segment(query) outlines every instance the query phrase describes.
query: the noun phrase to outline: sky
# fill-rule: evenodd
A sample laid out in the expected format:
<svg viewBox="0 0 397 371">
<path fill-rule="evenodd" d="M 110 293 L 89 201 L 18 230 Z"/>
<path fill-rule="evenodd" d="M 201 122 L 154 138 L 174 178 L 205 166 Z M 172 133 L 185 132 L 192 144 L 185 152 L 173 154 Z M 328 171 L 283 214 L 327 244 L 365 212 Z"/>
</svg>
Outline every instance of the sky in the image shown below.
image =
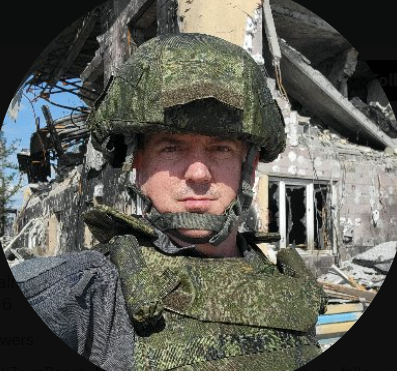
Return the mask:
<svg viewBox="0 0 397 371">
<path fill-rule="evenodd" d="M 30 137 L 36 130 L 35 117 L 37 117 L 41 128 L 46 127 L 46 122 L 42 113 L 42 105 L 48 105 L 50 109 L 53 120 L 67 116 L 71 114 L 71 110 L 58 107 L 41 98 L 35 99 L 38 94 L 38 90 L 34 92 L 30 92 L 25 88 L 23 92 L 21 103 L 17 119 L 13 120 L 7 112 L 3 122 L 2 130 L 9 146 L 14 140 L 18 140 L 18 149 L 14 155 L 8 159 L 14 163 L 18 164 L 16 153 L 20 152 L 23 149 L 29 149 L 30 145 Z M 51 94 L 50 100 L 60 105 L 73 107 L 85 105 L 75 94 L 63 93 Z M 28 183 L 26 175 L 23 176 L 23 188 L 19 193 L 14 196 L 12 207 L 17 208 L 21 207 L 23 199 L 23 193 Z M 10 173 L 7 169 L 5 173 Z M 75 82 L 78 83 L 77 79 Z M 79 113 L 75 111 L 74 113 Z"/>
</svg>

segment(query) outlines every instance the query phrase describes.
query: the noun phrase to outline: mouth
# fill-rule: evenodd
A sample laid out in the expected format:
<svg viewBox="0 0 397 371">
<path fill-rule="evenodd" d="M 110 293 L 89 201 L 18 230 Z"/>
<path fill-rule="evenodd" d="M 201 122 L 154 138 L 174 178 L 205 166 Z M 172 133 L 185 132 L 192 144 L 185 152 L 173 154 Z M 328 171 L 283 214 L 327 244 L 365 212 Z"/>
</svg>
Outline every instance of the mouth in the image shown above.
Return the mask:
<svg viewBox="0 0 397 371">
<path fill-rule="evenodd" d="M 214 201 L 214 199 L 210 198 L 206 198 L 188 197 L 190 198 L 185 198 L 181 200 L 180 200 L 187 212 L 200 212 L 202 213 L 208 211 L 212 205 Z"/>
</svg>

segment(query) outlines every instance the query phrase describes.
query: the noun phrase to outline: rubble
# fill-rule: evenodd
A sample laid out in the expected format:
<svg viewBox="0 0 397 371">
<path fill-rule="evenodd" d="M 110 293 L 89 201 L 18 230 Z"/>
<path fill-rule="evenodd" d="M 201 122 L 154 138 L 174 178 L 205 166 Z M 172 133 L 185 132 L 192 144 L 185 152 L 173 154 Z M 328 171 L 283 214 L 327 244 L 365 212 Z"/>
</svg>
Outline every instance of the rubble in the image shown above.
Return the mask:
<svg viewBox="0 0 397 371">
<path fill-rule="evenodd" d="M 18 235 L 13 238 L 4 249 L 4 253 L 7 259 L 12 259 L 13 255 L 14 255 L 18 248 L 35 248 L 44 247 L 45 243 L 44 240 L 46 232 L 47 223 L 44 217 L 38 217 L 40 218 L 31 219 L 23 228 Z M 17 255 L 22 259 L 22 255 L 18 254 Z"/>
<path fill-rule="evenodd" d="M 397 138 L 397 120 L 388 118 L 383 107 L 378 104 L 372 104 L 368 105 L 362 101 L 359 97 L 354 97 L 350 102 L 367 117 L 370 118 L 372 122 L 376 123 L 384 132 L 388 134 L 389 137 L 394 139 Z"/>
<path fill-rule="evenodd" d="M 341 265 L 340 270 L 347 276 L 345 277 L 336 269 L 331 268 L 329 272 L 319 277 L 319 281 L 324 284 L 335 285 L 354 286 L 345 278 L 348 277 L 354 282 L 362 286 L 367 290 L 379 290 L 385 279 L 396 253 L 397 243 L 395 240 L 390 242 L 382 243 L 360 254 L 345 262 Z"/>
<path fill-rule="evenodd" d="M 59 176 L 64 176 L 72 168 L 82 164 L 85 156 L 86 146 L 89 136 L 89 131 L 86 125 L 86 115 L 84 114 L 69 116 L 53 121 L 48 109 L 45 111 L 48 116 L 47 126 L 41 129 L 32 134 L 30 142 L 30 149 L 24 149 L 17 155 L 20 171 L 27 174 L 29 183 L 33 184 L 38 183 L 46 183 L 51 175 L 51 165 L 50 161 L 55 154 L 58 160 L 57 165 L 53 166 Z"/>
<path fill-rule="evenodd" d="M 280 46 L 283 56 L 281 63 L 281 68 L 283 72 L 285 86 L 289 93 L 297 99 L 301 104 L 310 108 L 312 112 L 331 128 L 342 134 L 349 139 L 356 139 L 358 130 L 360 133 L 360 142 L 364 144 L 369 143 L 380 148 L 385 146 L 396 147 L 396 141 L 392 138 L 384 133 L 374 122 L 353 105 L 353 103 L 343 96 L 320 71 L 312 67 L 310 61 L 303 55 L 284 40 L 281 40 Z"/>
<path fill-rule="evenodd" d="M 321 347 L 323 351 L 327 349 L 335 343 L 343 334 L 347 332 L 362 315 L 367 307 L 364 303 L 345 303 L 341 304 L 328 305 L 326 311 L 323 315 L 320 315 L 316 326 L 316 333 Z"/>
<path fill-rule="evenodd" d="M 361 266 L 371 268 L 375 270 L 379 270 L 385 273 L 389 272 L 391 265 L 396 253 L 397 245 L 396 241 L 389 242 L 383 243 L 372 248 L 361 254 L 357 255 L 353 258 L 353 262 Z"/>
<path fill-rule="evenodd" d="M 12 239 L 13 238 L 7 235 L 5 235 L 0 237 L 0 243 L 3 249 L 3 250 L 8 246 Z"/>
</svg>

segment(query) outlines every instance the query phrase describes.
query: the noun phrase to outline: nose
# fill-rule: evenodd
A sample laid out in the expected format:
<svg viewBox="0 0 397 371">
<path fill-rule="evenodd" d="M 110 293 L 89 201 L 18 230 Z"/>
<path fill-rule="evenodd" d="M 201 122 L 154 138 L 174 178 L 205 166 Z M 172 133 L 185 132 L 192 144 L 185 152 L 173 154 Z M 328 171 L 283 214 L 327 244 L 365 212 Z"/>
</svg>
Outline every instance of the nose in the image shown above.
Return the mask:
<svg viewBox="0 0 397 371">
<path fill-rule="evenodd" d="M 188 180 L 198 183 L 206 183 L 210 182 L 212 178 L 211 173 L 208 167 L 205 162 L 196 160 L 188 165 L 188 166 L 185 173 L 185 179 Z"/>
</svg>

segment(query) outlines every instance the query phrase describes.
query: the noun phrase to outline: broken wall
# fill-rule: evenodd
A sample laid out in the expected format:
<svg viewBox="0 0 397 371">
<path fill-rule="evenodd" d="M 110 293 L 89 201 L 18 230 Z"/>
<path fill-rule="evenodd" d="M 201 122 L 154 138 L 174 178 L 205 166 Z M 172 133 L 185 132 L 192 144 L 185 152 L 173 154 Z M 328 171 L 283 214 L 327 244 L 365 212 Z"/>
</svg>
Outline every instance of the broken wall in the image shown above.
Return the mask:
<svg viewBox="0 0 397 371">
<path fill-rule="evenodd" d="M 221 2 L 210 0 L 178 0 L 178 23 L 180 32 L 189 33 L 203 33 L 219 37 L 235 44 L 242 46 L 252 54 L 255 55 L 259 53 L 262 57 L 262 9 L 261 2 L 254 0 L 239 0 L 228 2 Z"/>
<path fill-rule="evenodd" d="M 104 162 L 101 155 L 88 143 L 84 164 L 71 169 L 63 175 L 63 179 L 53 180 L 46 188 L 29 190 L 17 219 L 17 237 L 9 244 L 9 248 L 16 252 L 20 249 L 33 249 L 33 254 L 51 256 L 92 247 L 97 242 L 85 226 L 82 217 L 83 213 L 92 205 L 103 203 L 109 205 L 128 214 L 134 212 L 133 205 L 125 189 L 125 185 L 131 181 L 131 173 L 122 173 L 120 169 L 114 169 Z M 100 195 L 96 190 L 101 189 Z"/>
<path fill-rule="evenodd" d="M 45 255 L 56 255 L 65 252 L 73 251 L 76 244 L 76 227 L 77 212 L 80 199 L 79 188 L 80 174 L 75 168 L 64 181 L 59 183 L 53 183 L 53 188 L 42 192 L 34 191 L 27 200 L 18 216 L 18 231 L 22 237 L 25 235 L 24 230 L 25 226 L 32 220 L 40 216 L 41 224 L 46 227 L 35 232 L 35 238 L 41 242 L 35 245 L 35 247 L 45 251 Z M 15 248 L 32 248 L 26 238 L 22 238 L 10 247 Z M 33 232 L 29 227 L 29 235 Z"/>
<path fill-rule="evenodd" d="M 378 244 L 388 241 L 397 239 L 396 223 L 397 219 L 397 180 L 395 176 L 397 168 L 397 158 L 395 154 L 387 151 L 377 151 L 370 148 L 349 143 L 338 135 L 312 125 L 309 120 L 293 111 L 287 119 L 286 128 L 288 137 L 286 150 L 272 163 L 260 164 L 258 176 L 265 176 L 270 179 L 300 184 L 329 184 L 332 193 L 326 197 L 331 197 L 332 201 L 329 205 L 328 216 L 332 218 L 332 237 L 335 241 L 329 241 L 328 249 L 340 252 L 340 260 L 345 260 L 358 253 Z"/>
<path fill-rule="evenodd" d="M 359 129 L 362 121 L 368 126 L 377 143 L 394 145 L 387 133 L 380 132 L 375 124 L 358 112 L 350 122 L 352 107 L 345 98 L 347 81 L 353 70 L 346 72 L 345 63 L 341 63 L 342 81 L 336 69 L 327 74 L 325 65 L 335 65 L 335 56 L 352 47 L 335 30 L 313 14 L 286 0 L 275 0 L 270 3 L 275 17 L 277 32 L 298 50 L 293 50 L 286 44 L 282 47 L 284 60 L 290 61 L 282 69 L 284 81 L 290 95 L 297 100 L 305 82 L 308 95 L 301 98 L 301 115 L 316 112 L 318 117 L 303 117 L 296 111 L 284 110 L 288 140 L 286 151 L 275 161 L 269 164 L 260 164 L 258 175 L 262 180 L 259 184 L 259 221 L 263 230 L 269 229 L 268 211 L 263 205 L 269 202 L 268 189 L 275 181 L 283 179 L 297 187 L 293 197 L 294 203 L 312 213 L 312 219 L 306 221 L 298 215 L 303 226 L 313 223 L 315 230 L 305 236 L 305 243 L 313 254 L 326 250 L 333 256 L 339 253 L 343 259 L 357 251 L 396 237 L 393 226 L 396 219 L 394 171 L 396 160 L 392 153 L 377 152 L 368 147 L 352 145 L 338 135 L 317 125 L 318 119 L 327 118 L 328 127 L 335 130 L 351 128 L 351 123 L 355 124 L 354 133 Z M 141 43 L 157 34 L 168 32 L 204 32 L 227 40 L 242 46 L 252 54 L 259 64 L 263 64 L 262 54 L 265 54 L 267 73 L 272 73 L 271 56 L 266 56 L 266 41 L 263 35 L 262 13 L 259 2 L 238 0 L 229 2 L 186 0 L 115 0 L 107 3 L 101 14 L 102 33 L 96 36 L 99 44 L 92 62 L 88 64 L 81 76 L 85 88 L 95 87 L 95 98 L 106 85 L 112 72 L 118 68 Z M 19 230 L 35 217 L 43 215 L 48 228 L 41 239 L 49 255 L 76 250 L 95 244 L 95 240 L 83 223 L 81 215 L 91 204 L 104 203 L 129 214 L 136 211 L 123 186 L 134 177 L 106 165 L 100 155 L 88 143 L 85 161 L 65 176 L 66 187 L 60 182 L 51 183 L 50 190 L 32 197 L 22 215 Z M 320 186 L 330 185 L 325 206 L 332 224 L 327 226 L 327 239 L 318 240 L 319 231 L 326 228 L 317 221 L 313 205 L 305 205 L 306 192 L 311 192 L 317 203 L 323 202 L 317 195 Z M 327 101 L 319 101 L 324 94 L 332 101 L 333 111 Z M 381 95 L 373 90 L 372 101 Z M 341 83 L 345 88 L 331 87 Z M 314 82 L 318 91 L 312 88 Z"/>
<path fill-rule="evenodd" d="M 340 232 L 342 243 L 340 252 L 343 259 L 347 259 L 378 244 L 389 241 L 393 241 L 397 239 L 396 225 L 397 221 L 397 181 L 396 177 L 397 163 L 396 156 L 382 153 L 368 153 L 364 155 L 359 153 L 355 154 L 343 155 L 341 162 L 343 169 L 343 177 L 339 183 L 340 201 Z"/>
</svg>

